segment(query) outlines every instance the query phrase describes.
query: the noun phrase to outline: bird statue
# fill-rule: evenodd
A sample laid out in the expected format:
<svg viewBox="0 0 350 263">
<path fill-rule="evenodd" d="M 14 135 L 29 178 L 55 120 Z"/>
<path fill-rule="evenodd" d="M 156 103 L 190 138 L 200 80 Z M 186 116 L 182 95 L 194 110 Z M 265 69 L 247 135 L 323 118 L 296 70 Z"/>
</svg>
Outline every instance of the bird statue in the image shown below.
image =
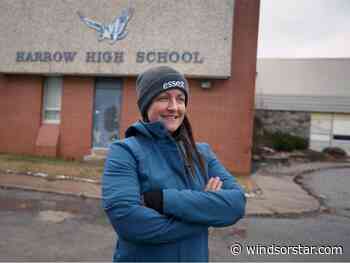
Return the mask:
<svg viewBox="0 0 350 263">
<path fill-rule="evenodd" d="M 126 8 L 122 10 L 121 15 L 116 17 L 114 21 L 110 24 L 105 24 L 95 21 L 84 16 L 78 11 L 77 13 L 80 18 L 80 20 L 86 24 L 89 27 L 97 31 L 98 35 L 98 40 L 101 41 L 104 39 L 109 39 L 111 40 L 110 44 L 112 44 L 119 40 L 124 39 L 127 35 L 128 32 L 126 30 L 127 25 L 129 21 L 132 17 L 134 12 L 134 8 Z"/>
</svg>

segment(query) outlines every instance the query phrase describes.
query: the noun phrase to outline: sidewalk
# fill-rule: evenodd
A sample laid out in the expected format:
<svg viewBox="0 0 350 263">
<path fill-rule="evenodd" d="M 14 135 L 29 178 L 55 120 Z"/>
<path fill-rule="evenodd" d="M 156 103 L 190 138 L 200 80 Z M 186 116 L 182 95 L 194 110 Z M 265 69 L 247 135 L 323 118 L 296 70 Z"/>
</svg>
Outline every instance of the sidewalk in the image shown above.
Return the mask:
<svg viewBox="0 0 350 263">
<path fill-rule="evenodd" d="M 309 163 L 305 164 L 295 165 L 291 167 L 280 167 L 276 166 L 259 169 L 258 172 L 252 175 L 252 179 L 257 188 L 256 194 L 248 194 L 246 214 L 248 216 L 294 215 L 302 213 L 318 211 L 320 207 L 318 200 L 310 195 L 299 185 L 294 181 L 295 176 L 323 169 L 346 167 L 350 167 L 350 163 Z M 57 178 L 53 180 L 42 177 L 22 174 L 4 173 L 0 173 L 0 186 L 10 188 L 16 188 L 39 191 L 75 195 L 83 197 L 96 198 L 100 198 L 101 194 L 101 186 L 98 181 L 79 179 L 72 180 L 62 177 Z"/>
</svg>

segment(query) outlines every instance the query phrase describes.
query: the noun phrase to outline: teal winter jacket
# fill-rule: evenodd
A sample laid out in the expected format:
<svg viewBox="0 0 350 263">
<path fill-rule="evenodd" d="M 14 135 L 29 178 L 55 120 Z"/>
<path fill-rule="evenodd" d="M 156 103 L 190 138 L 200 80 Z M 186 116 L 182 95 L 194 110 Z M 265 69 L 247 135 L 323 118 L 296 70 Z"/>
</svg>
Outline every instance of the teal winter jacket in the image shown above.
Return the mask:
<svg viewBox="0 0 350 263">
<path fill-rule="evenodd" d="M 102 203 L 108 217 L 118 236 L 118 240 L 114 254 L 114 261 L 208 261 L 208 227 L 221 227 L 233 224 L 244 216 L 246 202 L 244 192 L 233 177 L 220 163 L 210 148 L 208 144 L 197 144 L 198 150 L 204 158 L 207 174 L 204 176 L 200 174 L 200 169 L 196 167 L 194 176 L 186 174 L 185 164 L 176 142 L 166 129 L 161 122 L 147 123 L 137 122 L 126 130 L 126 138 L 115 142 L 111 145 L 106 162 L 102 182 Z M 143 205 L 143 196 L 145 192 L 159 190 L 163 192 L 163 214 Z M 216 192 L 204 191 L 208 178 L 218 176 L 223 183 L 222 189 Z"/>
</svg>

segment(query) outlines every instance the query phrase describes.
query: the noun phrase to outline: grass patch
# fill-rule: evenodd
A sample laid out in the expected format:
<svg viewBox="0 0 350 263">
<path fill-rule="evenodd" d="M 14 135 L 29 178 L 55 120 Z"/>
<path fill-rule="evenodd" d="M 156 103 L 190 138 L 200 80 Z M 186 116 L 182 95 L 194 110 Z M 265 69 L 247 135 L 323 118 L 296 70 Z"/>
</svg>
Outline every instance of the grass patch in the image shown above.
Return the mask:
<svg viewBox="0 0 350 263">
<path fill-rule="evenodd" d="M 304 150 L 308 148 L 308 140 L 305 139 L 301 137 L 281 132 L 277 132 L 269 134 L 270 140 L 271 140 L 273 149 L 277 150 L 278 151 L 285 151 L 290 152 L 296 150 Z"/>
<path fill-rule="evenodd" d="M 103 161 L 96 161 L 92 163 L 88 162 L 80 161 L 69 161 L 57 158 L 41 157 L 25 155 L 4 154 L 0 154 L 0 170 L 4 171 L 9 170 L 16 173 L 25 173 L 30 172 L 35 173 L 39 173 L 39 172 L 48 174 L 49 177 L 54 177 L 60 175 L 93 179 L 99 179 L 103 171 Z"/>
</svg>

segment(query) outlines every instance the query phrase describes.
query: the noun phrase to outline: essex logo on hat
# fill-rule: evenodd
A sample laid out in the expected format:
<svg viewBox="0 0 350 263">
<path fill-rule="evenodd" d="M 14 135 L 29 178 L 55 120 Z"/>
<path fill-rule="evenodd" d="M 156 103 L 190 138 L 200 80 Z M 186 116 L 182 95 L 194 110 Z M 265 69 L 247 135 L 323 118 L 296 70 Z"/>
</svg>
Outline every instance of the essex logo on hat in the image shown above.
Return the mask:
<svg viewBox="0 0 350 263">
<path fill-rule="evenodd" d="M 82 22 L 83 22 L 89 27 L 96 30 L 98 34 L 98 40 L 101 41 L 104 39 L 108 39 L 113 40 L 109 43 L 111 44 L 115 43 L 117 41 L 125 38 L 128 32 L 126 30 L 127 25 L 132 16 L 134 12 L 134 8 L 126 8 L 122 10 L 121 15 L 116 17 L 114 21 L 110 24 L 105 24 L 95 21 L 84 16 L 79 12 L 77 12 Z"/>
<path fill-rule="evenodd" d="M 164 83 L 163 84 L 163 88 L 164 90 L 175 87 L 185 88 L 185 82 L 183 81 L 168 81 Z"/>
</svg>

